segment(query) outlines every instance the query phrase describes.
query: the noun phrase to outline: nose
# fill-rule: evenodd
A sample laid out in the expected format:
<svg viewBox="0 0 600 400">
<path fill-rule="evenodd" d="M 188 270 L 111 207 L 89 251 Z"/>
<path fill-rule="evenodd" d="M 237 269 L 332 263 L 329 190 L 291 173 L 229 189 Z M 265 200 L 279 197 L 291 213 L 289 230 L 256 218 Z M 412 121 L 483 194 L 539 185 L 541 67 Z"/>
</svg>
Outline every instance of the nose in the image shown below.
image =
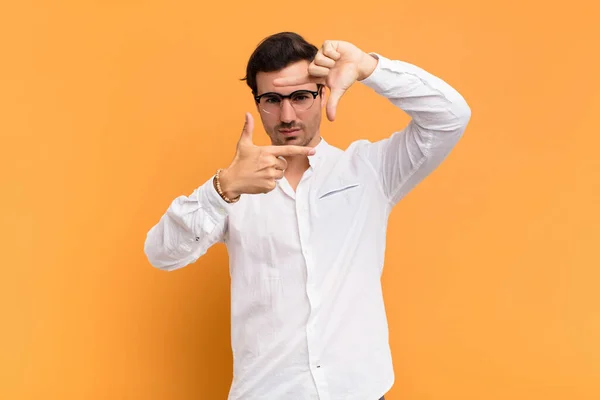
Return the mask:
<svg viewBox="0 0 600 400">
<path fill-rule="evenodd" d="M 289 99 L 284 99 L 281 105 L 281 107 L 280 118 L 281 122 L 288 123 L 293 122 L 296 118 L 296 114 L 294 109 Z"/>
</svg>

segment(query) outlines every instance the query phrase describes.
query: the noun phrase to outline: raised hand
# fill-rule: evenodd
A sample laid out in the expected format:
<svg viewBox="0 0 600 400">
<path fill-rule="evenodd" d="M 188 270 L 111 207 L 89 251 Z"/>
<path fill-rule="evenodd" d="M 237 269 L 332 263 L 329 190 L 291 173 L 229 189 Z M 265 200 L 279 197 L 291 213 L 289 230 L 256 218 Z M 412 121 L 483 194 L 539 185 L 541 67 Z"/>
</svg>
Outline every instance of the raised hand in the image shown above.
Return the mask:
<svg viewBox="0 0 600 400">
<path fill-rule="evenodd" d="M 330 90 L 330 94 L 326 108 L 326 113 L 329 120 L 334 121 L 339 100 L 355 81 L 364 79 L 372 73 L 377 64 L 377 59 L 361 50 L 354 45 L 348 42 L 333 40 L 326 40 L 309 66 L 305 75 L 294 77 L 277 79 L 272 83 L 276 86 L 291 86 L 309 83 L 317 83 L 326 85 Z"/>
<path fill-rule="evenodd" d="M 237 147 L 236 153 L 231 165 L 220 174 L 220 180 L 221 188 L 226 196 L 232 199 L 242 194 L 255 194 L 266 193 L 276 188 L 276 180 L 281 179 L 288 164 L 283 157 L 290 156 L 306 156 L 315 154 L 315 149 L 311 147 L 290 145 L 272 146 L 256 146 L 253 142 L 254 119 L 250 113 L 246 113 L 245 122 Z"/>
</svg>

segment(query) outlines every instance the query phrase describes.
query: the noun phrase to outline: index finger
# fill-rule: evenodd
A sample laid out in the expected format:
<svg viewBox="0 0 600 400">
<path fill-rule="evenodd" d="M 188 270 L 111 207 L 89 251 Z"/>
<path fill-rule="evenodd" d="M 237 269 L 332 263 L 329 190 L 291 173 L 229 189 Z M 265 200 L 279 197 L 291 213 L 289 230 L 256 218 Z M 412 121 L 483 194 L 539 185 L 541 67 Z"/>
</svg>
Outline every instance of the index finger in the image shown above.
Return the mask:
<svg viewBox="0 0 600 400">
<path fill-rule="evenodd" d="M 275 156 L 287 156 L 304 155 L 306 156 L 315 154 L 315 149 L 311 147 L 304 146 L 288 145 L 283 145 L 279 146 L 267 146 L 268 151 Z"/>
<path fill-rule="evenodd" d="M 324 83 L 324 79 L 320 77 L 316 77 L 309 75 L 304 75 L 300 76 L 282 78 L 278 78 L 273 81 L 273 85 L 281 87 L 282 86 L 293 86 L 305 84 L 310 83 Z"/>
</svg>

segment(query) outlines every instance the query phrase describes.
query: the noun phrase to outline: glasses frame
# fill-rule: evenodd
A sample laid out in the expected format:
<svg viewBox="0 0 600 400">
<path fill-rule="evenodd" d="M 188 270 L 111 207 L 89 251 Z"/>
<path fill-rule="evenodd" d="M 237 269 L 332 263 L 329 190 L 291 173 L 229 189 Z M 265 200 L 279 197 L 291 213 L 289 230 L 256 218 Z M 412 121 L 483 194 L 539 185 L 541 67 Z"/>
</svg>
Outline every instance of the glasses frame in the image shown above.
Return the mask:
<svg viewBox="0 0 600 400">
<path fill-rule="evenodd" d="M 273 96 L 274 95 L 281 99 L 280 107 L 279 107 L 281 111 L 281 105 L 283 104 L 283 100 L 290 99 L 290 103 L 295 110 L 297 109 L 291 101 L 291 98 L 297 93 L 301 92 L 306 93 L 310 93 L 313 97 L 313 102 L 311 106 L 301 111 L 304 111 L 309 109 L 314 105 L 314 101 L 321 93 L 323 86 L 322 84 L 317 84 L 317 91 L 312 91 L 307 89 L 303 89 L 297 90 L 287 95 L 283 95 L 279 93 L 273 92 L 267 92 L 257 96 L 253 96 L 258 106 L 260 106 L 260 101 L 262 97 L 269 95 Z M 271 113 L 267 111 L 262 107 L 259 107 L 266 113 L 271 114 Z"/>
</svg>

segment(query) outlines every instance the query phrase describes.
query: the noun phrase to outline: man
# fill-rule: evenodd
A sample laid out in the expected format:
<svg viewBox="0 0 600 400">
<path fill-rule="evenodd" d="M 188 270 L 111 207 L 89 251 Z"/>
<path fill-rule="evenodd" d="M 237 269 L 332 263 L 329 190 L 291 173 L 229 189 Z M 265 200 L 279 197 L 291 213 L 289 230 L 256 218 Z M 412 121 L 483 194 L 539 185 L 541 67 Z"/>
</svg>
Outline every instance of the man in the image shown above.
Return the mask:
<svg viewBox="0 0 600 400">
<path fill-rule="evenodd" d="M 319 399 L 324 400 L 378 400 L 393 386 L 394 378 L 381 285 L 388 217 L 394 205 L 443 161 L 462 135 L 470 118 L 470 109 L 460 94 L 440 79 L 411 64 L 391 60 L 375 53 L 366 53 L 347 41 L 325 41 L 320 50 L 295 33 L 284 32 L 269 37 L 260 43 L 248 61 L 246 80 L 256 101 L 256 109 L 273 145 L 261 147 L 253 144 L 254 119 L 248 112 L 234 159 L 228 167 L 218 171 L 189 196 L 177 197 L 146 237 L 145 251 L 152 266 L 165 270 L 174 270 L 193 263 L 217 242 L 225 242 L 230 256 L 231 290 L 231 328 L 234 371 L 229 400 Z M 331 146 L 320 135 L 321 110 L 326 107 L 327 118 L 333 122 L 340 97 L 357 81 L 373 89 L 412 117 L 411 123 L 388 138 L 374 143 L 364 140 L 354 142 L 344 151 Z M 331 93 L 326 101 L 325 88 Z"/>
</svg>

